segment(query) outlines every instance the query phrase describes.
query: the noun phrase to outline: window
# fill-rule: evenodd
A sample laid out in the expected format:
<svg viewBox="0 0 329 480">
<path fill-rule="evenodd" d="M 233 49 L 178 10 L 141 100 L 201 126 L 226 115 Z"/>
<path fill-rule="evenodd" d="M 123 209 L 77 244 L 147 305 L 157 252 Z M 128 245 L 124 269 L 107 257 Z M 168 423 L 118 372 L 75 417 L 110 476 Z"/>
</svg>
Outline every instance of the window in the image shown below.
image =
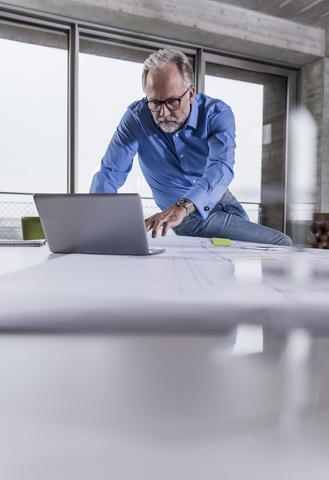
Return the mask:
<svg viewBox="0 0 329 480">
<path fill-rule="evenodd" d="M 1 66 L 0 87 L 1 92 L 0 119 L 1 140 L 0 146 L 1 192 L 66 192 L 67 186 L 67 81 L 68 69 L 67 34 L 3 23 L 0 30 L 0 62 Z"/>
<path fill-rule="evenodd" d="M 93 175 L 100 169 L 100 162 L 120 120 L 129 105 L 133 102 L 146 96 L 142 89 L 141 80 L 143 63 L 154 50 L 147 48 L 136 48 L 116 44 L 107 40 L 89 38 L 82 36 L 80 40 L 79 67 L 79 153 L 78 176 L 78 187 L 77 191 L 81 193 L 89 191 Z M 137 156 L 133 160 L 133 166 L 124 185 L 119 189 L 119 193 L 139 193 L 142 199 L 144 214 L 147 217 L 159 211 L 152 197 L 152 192 L 141 171 Z M 193 57 L 189 58 L 193 65 Z"/>
<path fill-rule="evenodd" d="M 79 67 L 79 147 L 78 192 L 88 192 L 93 175 L 99 170 L 101 161 L 110 140 L 121 118 L 130 104 L 146 96 L 142 89 L 141 80 L 143 63 L 154 50 L 147 48 L 135 48 L 116 44 L 106 40 L 89 38 L 82 36 L 80 40 Z M 136 192 L 145 198 L 152 198 L 152 193 L 142 174 L 136 155 L 132 170 L 129 174 L 125 183 L 118 191 L 127 193 Z M 154 202 L 143 202 L 150 208 L 156 208 Z M 154 213 L 151 209 L 148 213 Z"/>
<path fill-rule="evenodd" d="M 285 224 L 285 181 L 285 143 L 287 80 L 284 76 L 261 72 L 252 70 L 253 67 L 261 71 L 261 67 L 247 62 L 235 61 L 236 66 L 231 66 L 234 62 L 230 60 L 228 65 L 212 62 L 206 62 L 205 93 L 220 99 L 231 106 L 236 118 L 236 129 L 237 141 L 235 172 L 235 178 L 230 187 L 232 192 L 245 207 L 253 221 L 253 211 L 259 204 L 259 220 L 261 224 L 283 231 Z M 208 56 L 211 60 L 215 60 L 215 55 Z M 244 68 L 238 68 L 241 62 Z"/>
<path fill-rule="evenodd" d="M 90 187 L 93 174 L 100 169 L 100 162 L 120 120 L 129 105 L 133 102 L 145 96 L 141 84 L 142 64 L 152 51 L 148 50 L 143 51 L 114 45 L 104 41 L 98 41 L 82 38 L 80 43 L 79 66 L 79 147 L 78 192 L 88 192 Z M 133 168 L 119 192 L 137 192 L 143 197 L 152 197 L 152 193 L 143 176 L 136 156 L 133 163 Z"/>
<path fill-rule="evenodd" d="M 206 75 L 205 80 L 205 93 L 212 97 L 221 99 L 231 107 L 235 117 L 236 125 L 236 140 L 237 146 L 235 160 L 235 176 L 229 188 L 239 201 L 256 205 L 260 203 L 261 197 L 261 179 L 262 145 L 263 105 L 263 86 L 258 84 L 214 76 Z"/>
<path fill-rule="evenodd" d="M 72 19 L 55 17 L 30 10 L 24 14 L 14 7 L 0 8 L 0 54 L 1 76 L 0 121 L 1 141 L 0 146 L 1 192 L 88 192 L 93 174 L 99 169 L 101 160 L 118 123 L 130 103 L 145 96 L 141 86 L 142 64 L 152 51 L 167 47 L 182 50 L 188 55 L 196 71 L 196 83 L 200 90 L 229 104 L 235 113 L 237 124 L 236 176 L 231 187 L 234 194 L 251 209 L 250 204 L 261 205 L 261 223 L 282 230 L 285 224 L 286 180 L 286 157 L 285 121 L 288 109 L 297 103 L 297 70 L 229 56 L 217 52 L 173 42 L 161 43 L 156 37 L 129 33 Z M 136 158 L 127 180 L 120 192 L 138 192 L 143 197 L 152 197 Z M 24 196 L 14 200 L 20 203 Z"/>
</svg>

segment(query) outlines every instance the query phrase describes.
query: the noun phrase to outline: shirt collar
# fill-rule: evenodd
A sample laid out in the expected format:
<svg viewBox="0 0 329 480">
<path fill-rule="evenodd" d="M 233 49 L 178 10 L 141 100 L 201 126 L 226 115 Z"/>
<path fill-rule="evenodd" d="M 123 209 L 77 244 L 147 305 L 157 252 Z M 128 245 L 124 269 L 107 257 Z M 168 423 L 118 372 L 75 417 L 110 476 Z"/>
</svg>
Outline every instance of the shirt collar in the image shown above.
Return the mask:
<svg viewBox="0 0 329 480">
<path fill-rule="evenodd" d="M 193 127 L 191 128 L 197 129 L 198 113 L 198 107 L 195 97 L 191 105 L 191 110 L 188 118 L 185 124 L 184 129 L 188 126 Z"/>
</svg>

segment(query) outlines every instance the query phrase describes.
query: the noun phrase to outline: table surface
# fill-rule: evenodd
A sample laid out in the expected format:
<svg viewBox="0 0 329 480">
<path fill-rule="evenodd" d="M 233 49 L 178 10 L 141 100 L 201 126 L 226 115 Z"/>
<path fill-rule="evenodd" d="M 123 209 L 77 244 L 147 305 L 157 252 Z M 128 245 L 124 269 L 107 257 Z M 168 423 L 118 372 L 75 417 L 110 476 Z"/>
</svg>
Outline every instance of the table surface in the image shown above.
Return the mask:
<svg viewBox="0 0 329 480">
<path fill-rule="evenodd" d="M 309 480 L 313 478 L 326 480 L 329 469 L 329 374 L 328 340 L 307 338 L 305 332 L 297 331 L 282 340 L 283 350 L 270 348 L 259 354 L 232 357 L 226 353 L 220 336 L 190 335 L 125 335 L 114 334 L 92 335 L 0 335 L 0 477 L 7 480 L 103 480 L 114 479 L 159 480 L 187 478 L 193 480 L 227 478 L 231 480 Z"/>
<path fill-rule="evenodd" d="M 121 257 L 50 254 L 48 248 L 0 248 L 0 324 L 2 331 L 0 338 L 0 477 L 9 480 L 55 480 L 125 479 L 161 480 L 187 478 L 191 480 L 227 478 L 231 480 L 293 480 L 326 479 L 329 471 L 329 340 L 326 334 L 327 310 L 320 323 L 314 318 L 328 303 L 328 252 L 298 252 L 292 249 L 266 251 L 216 247 L 204 239 L 183 239 L 175 238 L 154 241 L 167 247 L 165 254 L 147 257 Z M 252 324 L 265 324 L 260 348 L 239 352 L 224 332 L 237 322 L 249 323 L 248 347 L 260 327 Z M 298 325 L 296 311 L 308 329 L 294 328 Z M 307 305 L 313 316 L 300 314 Z M 290 322 L 285 308 L 294 316 Z"/>
<path fill-rule="evenodd" d="M 258 324 L 284 332 L 294 328 L 306 328 L 317 334 L 329 333 L 329 251 L 309 249 L 302 252 L 290 247 L 270 250 L 246 249 L 240 241 L 234 247 L 215 247 L 209 239 L 178 237 L 151 239 L 151 246 L 166 246 L 166 252 L 145 257 L 95 255 L 52 255 L 46 247 L 4 247 L 0 248 L 1 272 L 8 274 L 0 276 L 0 329 L 7 332 L 32 331 L 153 332 L 217 333 L 222 332 L 240 323 Z"/>
</svg>

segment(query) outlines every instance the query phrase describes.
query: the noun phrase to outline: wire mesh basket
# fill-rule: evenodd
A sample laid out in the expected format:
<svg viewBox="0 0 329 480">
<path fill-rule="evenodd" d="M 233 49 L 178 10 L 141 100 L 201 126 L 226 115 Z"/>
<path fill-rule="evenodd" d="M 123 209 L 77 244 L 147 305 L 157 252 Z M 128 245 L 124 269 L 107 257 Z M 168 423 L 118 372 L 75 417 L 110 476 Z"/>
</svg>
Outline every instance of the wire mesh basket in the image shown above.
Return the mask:
<svg viewBox="0 0 329 480">
<path fill-rule="evenodd" d="M 35 206 L 33 202 L 0 202 L 0 239 L 7 239 L 20 240 L 23 238 L 22 233 L 21 221 L 21 217 L 28 216 L 37 216 L 38 214 Z"/>
</svg>

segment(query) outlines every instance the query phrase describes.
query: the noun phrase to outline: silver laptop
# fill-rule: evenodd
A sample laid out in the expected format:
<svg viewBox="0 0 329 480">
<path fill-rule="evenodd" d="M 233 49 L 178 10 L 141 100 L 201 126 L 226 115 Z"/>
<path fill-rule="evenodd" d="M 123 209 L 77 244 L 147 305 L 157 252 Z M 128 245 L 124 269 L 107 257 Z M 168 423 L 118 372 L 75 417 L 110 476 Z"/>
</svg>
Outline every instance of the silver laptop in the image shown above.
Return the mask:
<svg viewBox="0 0 329 480">
<path fill-rule="evenodd" d="M 148 255 L 163 252 L 165 248 L 149 249 L 142 208 L 141 199 L 138 194 L 35 194 L 34 199 L 50 250 L 55 253 L 77 253 L 123 255 Z"/>
</svg>

